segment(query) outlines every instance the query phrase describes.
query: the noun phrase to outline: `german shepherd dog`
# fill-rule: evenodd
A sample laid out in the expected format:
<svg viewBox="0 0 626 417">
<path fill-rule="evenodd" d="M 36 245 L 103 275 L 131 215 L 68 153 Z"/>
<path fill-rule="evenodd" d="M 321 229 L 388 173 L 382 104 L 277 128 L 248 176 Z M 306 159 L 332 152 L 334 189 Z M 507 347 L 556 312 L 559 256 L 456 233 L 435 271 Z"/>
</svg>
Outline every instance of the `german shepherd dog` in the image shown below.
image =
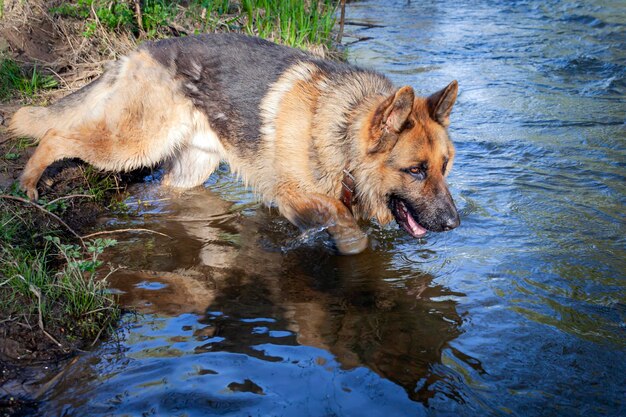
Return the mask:
<svg viewBox="0 0 626 417">
<path fill-rule="evenodd" d="M 461 222 L 445 181 L 456 153 L 446 131 L 458 88 L 456 81 L 426 98 L 416 97 L 411 86 L 396 88 L 384 75 L 343 63 L 327 61 L 301 51 L 256 38 L 233 34 L 212 34 L 148 42 L 110 66 L 99 79 L 48 107 L 23 107 L 16 112 L 9 126 L 14 135 L 35 137 L 41 141 L 21 174 L 20 185 L 32 200 L 38 199 L 37 184 L 45 168 L 62 158 L 79 158 L 102 170 L 125 171 L 163 163 L 164 170 L 163 185 L 187 189 L 202 184 L 222 160 L 269 205 L 276 205 L 282 215 L 301 229 L 324 228 L 330 233 L 340 253 L 349 254 L 364 251 L 368 238 L 357 225 L 357 220 L 375 218 L 383 225 L 393 219 L 413 237 L 421 237 L 428 231 L 440 232 L 455 228 Z"/>
</svg>

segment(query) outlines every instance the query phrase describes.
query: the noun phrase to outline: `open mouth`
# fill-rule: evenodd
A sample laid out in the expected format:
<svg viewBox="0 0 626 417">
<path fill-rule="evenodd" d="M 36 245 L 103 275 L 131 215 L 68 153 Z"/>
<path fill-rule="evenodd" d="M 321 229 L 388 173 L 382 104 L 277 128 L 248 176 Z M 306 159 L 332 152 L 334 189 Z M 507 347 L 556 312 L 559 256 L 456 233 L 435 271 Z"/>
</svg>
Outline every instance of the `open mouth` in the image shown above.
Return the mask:
<svg viewBox="0 0 626 417">
<path fill-rule="evenodd" d="M 424 236 L 428 231 L 418 223 L 405 203 L 400 199 L 393 196 L 390 200 L 390 208 L 398 224 L 403 228 L 412 236 L 416 238 Z"/>
</svg>

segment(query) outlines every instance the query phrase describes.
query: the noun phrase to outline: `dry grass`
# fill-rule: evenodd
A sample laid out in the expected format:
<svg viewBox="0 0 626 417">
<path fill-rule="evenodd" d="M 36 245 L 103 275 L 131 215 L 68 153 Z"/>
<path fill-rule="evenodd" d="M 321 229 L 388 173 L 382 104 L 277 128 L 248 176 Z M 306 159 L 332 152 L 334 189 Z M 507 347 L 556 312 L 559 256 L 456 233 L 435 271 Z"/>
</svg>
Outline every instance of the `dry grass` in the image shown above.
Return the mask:
<svg viewBox="0 0 626 417">
<path fill-rule="evenodd" d="M 35 65 L 54 75 L 59 80 L 59 88 L 42 94 L 37 100 L 45 102 L 55 97 L 64 95 L 81 87 L 102 73 L 104 64 L 120 57 L 136 47 L 137 41 L 133 35 L 124 31 L 111 32 L 101 25 L 94 26 L 94 35 L 88 38 L 83 35 L 85 22 L 80 20 L 55 18 L 49 11 L 51 2 L 43 0 L 4 0 L 3 18 L 0 22 L 0 33 L 8 42 L 8 52 L 12 52 L 12 58 L 22 66 L 28 68 Z"/>
</svg>

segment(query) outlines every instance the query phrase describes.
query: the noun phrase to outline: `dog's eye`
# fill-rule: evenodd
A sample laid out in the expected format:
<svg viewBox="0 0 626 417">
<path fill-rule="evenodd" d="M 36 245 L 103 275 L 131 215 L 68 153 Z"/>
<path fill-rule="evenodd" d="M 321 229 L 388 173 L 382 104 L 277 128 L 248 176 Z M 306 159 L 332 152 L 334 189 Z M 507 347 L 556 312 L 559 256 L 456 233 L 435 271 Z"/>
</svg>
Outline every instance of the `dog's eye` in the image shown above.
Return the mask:
<svg viewBox="0 0 626 417">
<path fill-rule="evenodd" d="M 408 168 L 404 170 L 406 172 L 414 177 L 419 180 L 423 180 L 426 178 L 427 174 L 428 167 L 427 163 L 421 163 L 421 164 L 414 166 Z"/>
</svg>

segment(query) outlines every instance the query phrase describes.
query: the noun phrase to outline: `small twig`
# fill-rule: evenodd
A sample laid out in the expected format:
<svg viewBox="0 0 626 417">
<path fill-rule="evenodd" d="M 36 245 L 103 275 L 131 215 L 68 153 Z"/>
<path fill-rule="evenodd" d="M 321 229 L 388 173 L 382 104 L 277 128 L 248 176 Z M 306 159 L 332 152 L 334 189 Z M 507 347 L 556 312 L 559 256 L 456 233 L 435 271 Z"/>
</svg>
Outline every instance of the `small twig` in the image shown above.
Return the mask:
<svg viewBox="0 0 626 417">
<path fill-rule="evenodd" d="M 375 24 L 367 23 L 352 21 L 346 21 L 345 23 L 346 25 L 355 26 L 361 26 L 369 29 L 370 28 L 383 28 L 386 26 L 382 25 L 379 25 Z"/>
<path fill-rule="evenodd" d="M 88 312 L 82 314 L 83 316 L 87 316 L 101 311 L 108 310 L 112 309 L 114 307 L 110 306 L 106 306 L 108 307 L 103 307 L 92 310 Z"/>
<path fill-rule="evenodd" d="M 118 175 L 113 175 L 113 178 L 115 182 L 115 187 L 116 191 L 119 191 L 120 189 L 120 182 L 119 184 L 120 179 Z"/>
<path fill-rule="evenodd" d="M 66 89 L 71 90 L 71 88 L 65 79 L 55 71 L 53 69 L 49 68 L 47 69 L 50 71 L 60 79 L 65 86 Z"/>
<path fill-rule="evenodd" d="M 168 201 L 172 199 L 168 197 L 167 198 L 163 198 L 150 200 L 143 200 L 127 202 L 125 203 L 127 206 L 136 205 L 140 205 L 151 204 L 164 201 Z"/>
<path fill-rule="evenodd" d="M 106 282 L 109 277 L 114 273 L 121 269 L 124 269 L 124 267 L 120 267 L 112 268 L 111 266 L 111 270 L 107 273 L 107 275 L 101 279 L 102 282 Z"/>
<path fill-rule="evenodd" d="M 51 19 L 48 19 L 57 30 L 62 33 L 65 38 L 66 42 L 70 47 L 71 48 L 74 55 L 74 56 L 78 55 L 78 54 L 72 42 L 71 38 L 63 26 L 58 24 L 55 20 L 50 18 Z M 42 8 L 40 9 L 43 15 L 48 16 L 49 16 L 48 11 Z"/>
<path fill-rule="evenodd" d="M 93 78 L 101 74 L 102 72 L 99 68 L 95 69 L 90 72 L 86 69 L 85 71 L 80 73 L 82 75 L 78 75 L 79 73 L 80 72 L 76 72 L 76 77 L 72 78 L 72 84 L 76 84 L 81 82 L 84 80 L 88 80 Z M 84 66 L 87 68 L 95 67 L 92 65 L 88 65 L 90 66 Z M 78 63 L 75 67 L 79 67 Z M 71 88 L 74 89 L 76 88 Z"/>
<path fill-rule="evenodd" d="M 78 238 L 82 246 L 85 247 L 85 245 L 82 237 L 71 228 L 59 217 L 42 206 L 30 200 L 15 196 L 0 194 L 0 198 L 8 199 L 24 203 L 32 206 L 36 208 L 49 216 L 53 218 L 68 230 L 72 234 L 77 238 Z"/>
<path fill-rule="evenodd" d="M 58 380 L 64 375 L 66 374 L 69 369 L 73 369 L 72 365 L 76 363 L 80 359 L 77 355 L 67 364 L 63 366 L 57 374 L 46 382 L 40 385 L 36 393 L 32 397 L 36 400 L 42 397 L 45 393 L 49 392 L 51 387 L 55 385 Z"/>
<path fill-rule="evenodd" d="M 110 62 L 109 60 L 103 59 L 101 60 L 97 60 L 82 62 L 76 63 L 72 65 L 75 68 L 79 69 L 81 73 L 82 72 L 87 70 L 85 69 L 94 68 L 100 68 L 108 62 Z"/>
<path fill-rule="evenodd" d="M 100 337 L 105 327 L 101 327 L 98 333 L 93 341 L 90 346 L 91 347 L 92 347 L 96 344 Z"/>
<path fill-rule="evenodd" d="M 181 34 L 187 36 L 188 36 L 189 32 L 187 29 L 175 23 L 171 22 L 168 25 L 169 29 L 175 31 L 174 35 L 177 36 L 181 36 Z"/>
<path fill-rule="evenodd" d="M 345 17 L 345 8 L 346 0 L 341 0 L 340 24 L 339 32 L 337 38 L 337 44 L 341 44 L 344 29 Z"/>
<path fill-rule="evenodd" d="M 96 24 L 101 28 L 102 28 L 102 24 L 96 12 L 95 8 L 95 4 L 93 1 L 91 5 L 91 9 L 94 19 L 96 20 Z M 105 30 L 101 30 L 102 34 L 111 45 L 113 43 Z"/>
<path fill-rule="evenodd" d="M 0 139 L 0 144 L 1 144 L 10 140 L 13 139 L 11 135 L 10 134 L 5 136 L 1 138 Z"/>
<path fill-rule="evenodd" d="M 38 324 L 41 331 L 60 348 L 63 348 L 63 345 L 59 342 L 51 335 L 45 330 L 43 322 L 42 314 L 41 297 L 42 299 L 41 292 L 33 285 L 29 283 L 29 290 L 37 296 L 38 300 Z"/>
<path fill-rule="evenodd" d="M 26 328 L 30 330 L 32 330 L 32 326 L 28 325 L 30 324 L 23 323 L 19 321 L 15 321 L 15 325 L 16 324 L 24 328 Z"/>
<path fill-rule="evenodd" d="M 128 229 L 121 229 L 106 231 L 102 231 L 89 234 L 82 237 L 84 239 L 90 238 L 95 236 L 107 234 L 111 234 L 129 232 L 146 232 L 155 234 L 163 236 L 168 238 L 172 237 L 163 233 L 148 229 L 138 228 L 130 228 Z"/>
<path fill-rule="evenodd" d="M 84 197 L 85 198 L 95 198 L 95 196 L 94 195 L 80 194 L 75 194 L 73 195 L 63 196 L 50 201 L 46 203 L 42 206 L 48 206 L 53 204 L 58 201 L 74 198 Z"/>
<path fill-rule="evenodd" d="M 347 43 L 343 46 L 348 46 L 361 42 L 373 39 L 373 37 L 362 37 L 355 35 L 350 35 L 346 33 L 346 37 L 355 38 L 356 40 Z"/>
<path fill-rule="evenodd" d="M 6 222 L 1 225 L 3 227 L 4 227 L 12 222 L 13 222 L 13 221 L 17 216 L 15 213 L 13 216 L 9 218 Z"/>
<path fill-rule="evenodd" d="M 137 24 L 141 34 L 144 34 L 142 14 L 141 7 L 141 1 L 139 0 L 133 0 L 135 7 L 135 14 L 137 22 Z"/>
</svg>

